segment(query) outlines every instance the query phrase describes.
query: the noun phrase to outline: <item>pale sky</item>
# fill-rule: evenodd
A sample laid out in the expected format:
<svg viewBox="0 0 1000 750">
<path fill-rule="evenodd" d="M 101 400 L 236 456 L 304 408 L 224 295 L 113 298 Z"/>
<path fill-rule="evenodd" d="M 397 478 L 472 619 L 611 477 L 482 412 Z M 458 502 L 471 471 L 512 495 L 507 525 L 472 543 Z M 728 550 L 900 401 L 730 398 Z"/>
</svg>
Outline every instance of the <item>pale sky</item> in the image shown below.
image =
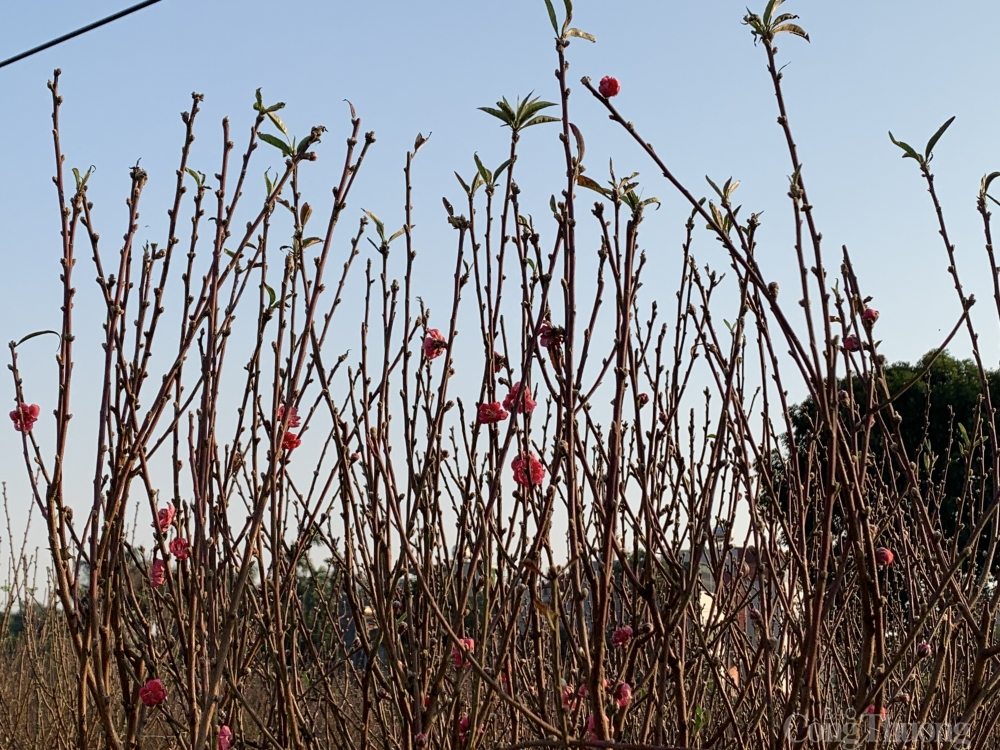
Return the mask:
<svg viewBox="0 0 1000 750">
<path fill-rule="evenodd" d="M 161 242 L 183 130 L 178 113 L 189 108 L 192 90 L 205 95 L 192 166 L 211 175 L 217 171 L 221 117 L 230 115 L 237 149 L 247 134 L 255 88 L 262 87 L 266 102 L 286 101 L 283 119 L 298 136 L 319 123 L 330 129 L 306 186 L 326 196 L 341 162 L 349 99 L 378 139 L 351 200 L 352 222 L 366 207 L 397 228 L 402 222 L 402 165 L 417 132 L 434 132 L 415 169 L 416 244 L 423 258 L 453 258 L 451 231 L 445 226 L 440 196 L 459 197 L 453 171 L 472 175 L 474 151 L 493 167 L 505 158 L 507 133 L 477 107 L 531 92 L 557 100 L 552 34 L 542 0 L 325 1 L 165 0 L 157 5 L 0 71 L 0 90 L 5 107 L 0 194 L 0 342 L 59 325 L 59 244 L 47 81 L 55 67 L 62 68 L 62 134 L 67 167 L 96 165 L 90 191 L 108 254 L 124 230 L 128 168 L 138 160 L 149 174 L 139 239 Z M 937 148 L 934 166 L 963 277 L 980 302 L 975 310 L 987 362 L 997 367 L 999 336 L 975 199 L 982 174 L 1000 169 L 1000 103 L 993 89 L 1000 64 L 1000 4 L 991 1 L 825 2 L 789 0 L 782 10 L 799 14 L 812 43 L 784 35 L 778 43 L 790 116 L 832 271 L 842 243 L 848 245 L 865 289 L 881 312 L 878 332 L 889 360 L 914 360 L 938 344 L 960 315 L 929 199 L 915 166 L 888 141 L 887 130 L 919 147 L 950 116 L 958 118 Z M 600 180 L 611 155 L 620 174 L 639 170 L 644 194 L 660 197 L 664 206 L 644 224 L 643 245 L 651 260 L 647 283 L 661 274 L 672 297 L 686 205 L 577 82 L 581 76 L 617 75 L 623 86 L 616 104 L 695 194 L 708 194 L 704 176 L 739 179 L 744 212 L 763 211 L 758 258 L 784 289 L 793 285 L 786 178 L 790 171 L 762 52 L 741 23 L 746 0 L 681 3 L 674 0 L 576 1 L 574 25 L 598 36 L 597 45 L 575 40 L 569 50 L 573 118 L 587 136 L 588 175 Z M 125 7 L 129 0 L 38 0 L 8 5 L 0 35 L 2 59 Z M 518 170 L 527 210 L 545 219 L 548 197 L 565 183 L 557 130 L 543 126 L 526 131 Z M 82 438 L 94 441 L 87 411 L 96 395 L 85 352 L 100 333 L 92 263 L 82 248 L 77 266 L 79 340 L 75 410 Z M 42 403 L 41 435 L 50 434 L 54 339 L 41 338 L 20 350 L 31 401 Z M 6 421 L 0 432 L 0 479 L 7 483 L 14 529 L 23 528 L 28 497 L 18 436 Z M 717 244 L 703 235 L 694 248 L 700 260 L 727 270 Z M 434 307 L 438 265 L 426 263 L 417 270 L 425 299 Z M 14 406 L 10 375 L 0 386 L 5 413 Z M 257 154 L 258 169 L 281 163 L 277 151 Z M 969 344 L 959 336 L 951 351 L 966 354 Z M 44 543 L 37 522 L 32 539 Z"/>
</svg>

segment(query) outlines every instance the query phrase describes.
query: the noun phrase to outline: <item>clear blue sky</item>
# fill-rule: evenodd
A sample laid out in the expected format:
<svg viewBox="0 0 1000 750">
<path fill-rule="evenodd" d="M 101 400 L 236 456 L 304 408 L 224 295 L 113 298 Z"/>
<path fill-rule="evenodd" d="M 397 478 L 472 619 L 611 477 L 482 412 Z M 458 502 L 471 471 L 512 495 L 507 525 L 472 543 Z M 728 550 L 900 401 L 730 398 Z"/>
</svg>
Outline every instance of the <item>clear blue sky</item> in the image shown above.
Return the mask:
<svg viewBox="0 0 1000 750">
<path fill-rule="evenodd" d="M 403 0 L 264 2 L 256 0 L 165 0 L 158 5 L 0 71 L 0 90 L 5 109 L 0 188 L 0 342 L 58 324 L 58 238 L 47 82 L 54 67 L 63 69 L 63 142 L 68 167 L 97 165 L 90 189 L 108 254 L 123 232 L 129 167 L 139 159 L 149 174 L 140 238 L 161 241 L 181 140 L 180 111 L 188 109 L 192 90 L 206 94 L 192 166 L 211 175 L 217 170 L 221 117 L 230 115 L 237 146 L 245 140 L 255 88 L 262 87 L 266 101 L 285 100 L 284 121 L 300 136 L 316 123 L 330 128 L 308 186 L 328 194 L 347 128 L 346 98 L 379 138 L 352 200 L 352 211 L 368 207 L 397 227 L 401 222 L 403 159 L 417 132 L 434 133 L 416 169 L 418 248 L 424 256 L 452 257 L 451 235 L 443 226 L 440 196 L 459 197 L 452 171 L 472 174 L 474 150 L 493 166 L 504 158 L 507 135 L 476 107 L 531 91 L 556 100 L 552 38 L 542 0 Z M 1000 168 L 996 72 L 1000 67 L 1000 3 L 980 1 L 882 3 L 788 1 L 813 42 L 783 36 L 779 45 L 791 118 L 829 257 L 846 242 L 866 289 L 883 315 L 877 327 L 888 359 L 914 359 L 938 344 L 959 313 L 927 195 L 913 162 L 901 160 L 886 131 L 921 145 L 950 115 L 958 118 L 937 150 L 935 168 L 965 280 L 981 302 L 975 311 L 990 365 L 998 364 L 998 333 L 974 200 L 981 175 Z M 597 35 L 597 45 L 575 40 L 569 51 L 572 81 L 612 73 L 623 82 L 617 104 L 696 193 L 707 193 L 704 175 L 743 180 L 738 195 L 748 211 L 764 211 L 759 256 L 773 277 L 791 289 L 787 163 L 762 55 L 742 23 L 744 0 L 683 3 L 672 0 L 576 1 L 575 25 Z M 673 284 L 685 206 L 588 95 L 572 99 L 573 117 L 587 136 L 589 175 L 599 179 L 611 154 L 620 172 L 640 170 L 645 194 L 659 196 L 665 206 L 643 226 L 652 271 Z M 9 2 L 0 34 L 1 59 L 123 8 L 129 0 Z M 559 191 L 563 179 L 556 130 L 540 127 L 527 132 L 519 170 L 529 209 L 544 218 L 549 194 Z M 28 501 L 17 437 L 9 427 L 0 430 L 0 480 L 7 480 L 18 528 Z M 82 346 L 96 342 L 94 273 L 88 255 L 81 251 L 77 268 Z M 43 339 L 23 353 L 25 372 L 37 384 L 35 401 L 50 392 L 53 344 Z M 701 260 L 727 270 L 714 242 L 702 238 L 696 249 Z M 88 365 L 81 361 L 76 412 L 86 414 Z M 420 280 L 433 307 L 434 264 L 424 264 Z M 13 404 L 9 377 L 0 388 L 4 403 Z M 258 158 L 258 167 L 281 163 L 276 154 Z M 967 353 L 967 343 L 957 339 L 953 352 Z"/>
</svg>

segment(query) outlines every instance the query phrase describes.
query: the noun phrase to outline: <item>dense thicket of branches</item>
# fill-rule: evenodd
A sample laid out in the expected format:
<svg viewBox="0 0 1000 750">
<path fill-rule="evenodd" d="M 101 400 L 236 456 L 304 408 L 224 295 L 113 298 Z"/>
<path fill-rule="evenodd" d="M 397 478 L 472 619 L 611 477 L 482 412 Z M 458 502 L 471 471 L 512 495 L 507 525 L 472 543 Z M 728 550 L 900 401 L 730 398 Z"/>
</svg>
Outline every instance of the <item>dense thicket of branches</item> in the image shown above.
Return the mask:
<svg viewBox="0 0 1000 750">
<path fill-rule="evenodd" d="M 421 135 L 405 158 L 405 225 L 395 233 L 372 213 L 347 208 L 374 139 L 353 110 L 342 168 L 330 198 L 302 196 L 299 177 L 320 152 L 321 126 L 296 142 L 260 95 L 241 156 L 225 120 L 221 163 L 210 179 L 190 162 L 200 97 L 182 117 L 185 131 L 166 237 L 144 245 L 139 216 L 148 175 L 134 167 L 123 244 L 109 250 L 83 174 L 63 168 L 58 75 L 51 81 L 63 290 L 57 392 L 43 395 L 20 375 L 31 337 L 10 346 L 25 465 L 50 546 L 52 600 L 41 636 L 57 664 L 20 637 L 5 643 L 6 668 L 31 678 L 38 736 L 26 737 L 21 719 L 0 723 L 4 747 L 149 748 L 679 747 L 749 748 L 821 745 L 807 725 L 835 717 L 839 729 L 874 727 L 872 746 L 900 746 L 876 732 L 899 722 L 945 727 L 944 744 L 993 748 L 1000 711 L 1000 589 L 995 582 L 999 450 L 990 382 L 929 166 L 938 131 L 922 154 L 900 142 L 927 182 L 963 314 L 941 349 L 961 332 L 973 346 L 973 366 L 937 357 L 927 392 L 922 375 L 887 367 L 877 352 L 875 314 L 846 251 L 825 248 L 790 125 L 774 38 L 805 33 L 774 1 L 745 19 L 765 59 L 790 160 L 789 213 L 796 244 L 767 254 L 799 268 L 801 285 L 780 292 L 758 260 L 759 213 L 739 214 L 732 180 L 717 183 L 707 203 L 681 181 L 610 98 L 617 88 L 584 80 L 571 101 L 567 55 L 571 40 L 589 38 L 549 8 L 556 39 L 560 101 L 503 101 L 486 110 L 509 126 L 510 159 L 493 172 L 481 163 L 444 203 L 456 253 L 428 311 L 413 279 L 418 247 L 411 202 Z M 595 108 L 621 125 L 690 212 L 673 290 L 660 279 L 643 293 L 645 201 L 634 175 L 599 177 L 585 160 L 585 123 Z M 521 210 L 533 186 L 517 184 L 519 143 L 537 126 L 558 130 L 566 180 L 543 227 Z M 95 272 L 105 314 L 102 349 L 82 356 L 75 345 L 74 298 L 82 262 Z M 74 359 L 98 355 L 104 367 L 98 423 L 85 429 L 72 417 Z M 258 147 L 280 149 L 286 161 L 258 205 L 245 197 Z M 92 484 L 65 475 L 65 456 L 96 433 Z M 705 243 L 726 250 L 728 279 L 695 259 Z M 931 393 L 932 460 L 912 420 Z M 987 203 L 991 175 L 979 193 L 988 257 L 997 284 Z M 32 428 L 35 402 L 56 413 L 54 435 Z M 791 385 L 809 394 L 808 411 L 787 402 Z M 936 409 L 954 408 L 956 425 L 945 427 Z M 358 288 L 362 303 L 342 304 Z M 946 365 L 957 374 L 934 382 Z"/>
</svg>

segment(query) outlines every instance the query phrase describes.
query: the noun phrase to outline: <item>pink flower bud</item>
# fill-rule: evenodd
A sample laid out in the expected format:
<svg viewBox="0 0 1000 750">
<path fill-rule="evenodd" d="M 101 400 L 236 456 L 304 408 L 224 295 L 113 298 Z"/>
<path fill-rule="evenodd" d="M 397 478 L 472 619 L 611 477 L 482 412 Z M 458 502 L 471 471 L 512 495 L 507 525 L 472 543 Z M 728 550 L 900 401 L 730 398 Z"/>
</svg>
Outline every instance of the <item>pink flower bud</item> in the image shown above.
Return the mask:
<svg viewBox="0 0 1000 750">
<path fill-rule="evenodd" d="M 468 714 L 463 714 L 459 720 L 458 725 L 458 733 L 459 741 L 463 743 L 465 742 L 467 734 L 470 724 L 470 720 Z"/>
<path fill-rule="evenodd" d="M 862 319 L 866 326 L 873 326 L 879 317 L 879 312 L 873 308 L 867 307 L 863 310 Z"/>
<path fill-rule="evenodd" d="M 648 393 L 640 393 L 638 397 L 639 406 L 641 408 L 648 404 L 650 399 Z"/>
<path fill-rule="evenodd" d="M 612 636 L 611 642 L 613 647 L 619 647 L 627 644 L 633 635 L 633 629 L 627 625 L 615 630 Z"/>
<path fill-rule="evenodd" d="M 188 542 L 185 538 L 179 537 L 171 541 L 169 545 L 169 550 L 177 559 L 181 560 L 188 559 L 190 552 L 190 546 Z"/>
<path fill-rule="evenodd" d="M 166 697 L 166 692 L 161 680 L 157 679 L 149 679 L 139 691 L 139 696 L 144 705 L 148 707 L 154 707 L 164 701 Z"/>
<path fill-rule="evenodd" d="M 481 424 L 490 424 L 505 420 L 510 414 L 504 409 L 500 402 L 493 402 L 480 404 L 478 408 L 477 421 Z"/>
<path fill-rule="evenodd" d="M 931 657 L 932 653 L 932 648 L 930 644 L 926 642 L 923 642 L 918 645 L 917 650 L 917 654 L 920 659 Z"/>
<path fill-rule="evenodd" d="M 447 343 L 444 337 L 438 329 L 428 329 L 427 333 L 423 341 L 422 348 L 424 355 L 427 359 L 434 359 L 441 355 L 447 348 Z"/>
<path fill-rule="evenodd" d="M 849 335 L 844 339 L 844 347 L 847 352 L 856 352 L 861 350 L 861 343 L 857 336 Z"/>
<path fill-rule="evenodd" d="M 453 646 L 452 653 L 453 664 L 456 669 L 470 665 L 467 658 L 467 653 L 473 651 L 475 647 L 475 641 L 471 638 L 462 638 L 457 645 Z"/>
<path fill-rule="evenodd" d="M 175 509 L 173 505 L 169 503 L 163 508 L 159 509 L 157 515 L 157 519 L 152 525 L 153 528 L 157 528 L 161 533 L 165 533 L 172 523 L 175 515 Z"/>
<path fill-rule="evenodd" d="M 881 566 L 889 566 L 893 564 L 894 560 L 894 555 L 892 551 L 884 547 L 880 547 L 875 550 L 875 556 L 877 564 Z"/>
<path fill-rule="evenodd" d="M 534 454 L 527 454 L 523 453 L 513 459 L 511 466 L 513 470 L 514 478 L 515 482 L 522 486 L 540 486 L 545 478 L 546 472 L 544 467 Z"/>
<path fill-rule="evenodd" d="M 288 408 L 289 416 L 288 427 L 293 429 L 301 425 L 301 419 L 295 406 L 289 406 Z M 284 420 L 286 409 L 286 405 L 280 405 L 277 411 L 277 419 L 279 423 Z"/>
<path fill-rule="evenodd" d="M 166 580 L 166 564 L 164 560 L 160 559 L 157 559 L 152 562 L 149 577 L 150 585 L 153 589 L 163 585 Z"/>
<path fill-rule="evenodd" d="M 286 452 L 290 452 L 300 446 L 302 441 L 294 432 L 288 431 L 284 434 L 282 441 L 282 446 Z"/>
<path fill-rule="evenodd" d="M 864 714 L 867 715 L 873 715 L 876 713 L 874 704 L 871 704 L 865 709 Z M 884 705 L 879 712 L 880 718 L 885 719 L 887 712 Z"/>
<path fill-rule="evenodd" d="M 561 327 L 553 327 L 549 321 L 543 321 L 539 327 L 539 342 L 543 347 L 548 348 L 561 344 L 565 338 L 565 329 Z"/>
<path fill-rule="evenodd" d="M 526 412 L 530 413 L 534 410 L 536 403 L 529 390 L 525 392 L 523 399 L 519 399 L 521 385 L 521 381 L 514 384 L 503 402 L 503 407 L 509 411 L 517 404 L 517 412 L 522 413 Z"/>
<path fill-rule="evenodd" d="M 621 682 L 616 685 L 614 692 L 614 700 L 620 709 L 628 706 L 632 698 L 632 687 L 627 683 Z"/>
<path fill-rule="evenodd" d="M 621 86 L 617 78 L 610 76 L 604 76 L 600 82 L 598 90 L 601 95 L 608 98 L 616 96 L 620 92 Z"/>
<path fill-rule="evenodd" d="M 20 403 L 17 408 L 9 413 L 9 416 L 12 421 L 16 431 L 26 433 L 31 431 L 40 414 L 40 407 L 35 404 Z"/>
<path fill-rule="evenodd" d="M 414 742 L 415 741 L 416 746 L 420 747 L 424 747 L 427 743 L 427 735 L 424 733 L 420 733 L 416 735 Z"/>
<path fill-rule="evenodd" d="M 566 685 L 562 687 L 561 698 L 562 705 L 566 710 L 571 711 L 575 710 L 577 705 L 576 692 L 571 686 Z"/>
<path fill-rule="evenodd" d="M 229 750 L 232 739 L 232 733 L 229 727 L 225 725 L 220 727 L 218 737 L 218 750 Z"/>
</svg>

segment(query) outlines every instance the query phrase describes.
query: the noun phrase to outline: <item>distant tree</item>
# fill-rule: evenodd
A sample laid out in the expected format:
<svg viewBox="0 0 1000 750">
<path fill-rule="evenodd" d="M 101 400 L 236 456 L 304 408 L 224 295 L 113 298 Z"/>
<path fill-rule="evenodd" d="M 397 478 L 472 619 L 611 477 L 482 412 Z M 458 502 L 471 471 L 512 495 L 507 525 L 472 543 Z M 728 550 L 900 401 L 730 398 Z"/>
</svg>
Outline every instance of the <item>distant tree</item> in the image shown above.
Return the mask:
<svg viewBox="0 0 1000 750">
<path fill-rule="evenodd" d="M 970 479 L 984 480 L 979 471 L 980 465 L 989 466 L 991 462 L 968 461 L 970 449 L 979 448 L 988 458 L 991 450 L 987 439 L 976 445 L 976 432 L 986 437 L 986 411 L 980 374 L 974 361 L 956 358 L 945 352 L 934 358 L 935 352 L 929 352 L 915 363 L 898 362 L 885 366 L 884 371 L 892 406 L 900 417 L 900 435 L 909 460 L 917 462 L 924 484 L 936 487 L 937 505 L 930 510 L 940 514 L 942 535 L 953 539 L 963 523 L 966 534 L 972 525 L 971 508 L 967 505 L 963 509 L 960 500 Z M 787 457 L 802 454 L 814 438 L 815 404 L 810 398 L 790 409 L 793 434 L 784 436 Z M 1000 369 L 986 372 L 989 391 L 994 404 L 1000 403 Z M 888 460 L 888 453 L 881 433 L 875 433 L 871 448 L 873 461 Z M 852 381 L 855 403 L 865 403 L 865 384 L 856 378 Z M 779 482 L 777 492 L 779 499 L 788 496 Z M 839 387 L 846 390 L 848 381 L 842 380 Z M 983 428 L 977 431 L 977 420 L 982 420 Z M 986 544 L 981 544 L 979 553 L 984 554 Z M 783 498 L 778 504 L 787 512 Z M 815 516 L 810 516 L 810 525 L 815 524 Z M 960 535 L 959 542 L 965 542 L 966 538 Z"/>
</svg>

